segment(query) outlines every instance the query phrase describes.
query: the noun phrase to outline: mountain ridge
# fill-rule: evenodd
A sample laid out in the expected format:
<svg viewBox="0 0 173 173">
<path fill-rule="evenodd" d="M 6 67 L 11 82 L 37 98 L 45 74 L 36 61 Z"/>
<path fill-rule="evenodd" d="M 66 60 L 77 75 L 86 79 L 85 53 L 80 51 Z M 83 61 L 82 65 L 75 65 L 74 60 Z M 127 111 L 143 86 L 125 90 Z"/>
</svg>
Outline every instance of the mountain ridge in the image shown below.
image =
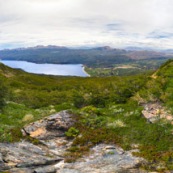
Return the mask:
<svg viewBox="0 0 173 173">
<path fill-rule="evenodd" d="M 88 49 L 74 49 L 66 47 L 60 46 L 49 45 L 47 46 L 40 46 L 25 48 L 11 49 L 1 50 L 0 53 L 0 59 L 5 60 L 20 60 L 39 63 L 44 63 L 67 64 L 81 64 L 85 65 L 89 67 L 113 67 L 115 64 L 132 63 L 136 61 L 145 60 L 150 60 L 152 59 L 157 60 L 161 60 L 159 59 L 165 60 L 169 59 L 173 57 L 173 54 L 170 50 L 169 53 L 149 50 L 132 50 L 120 49 L 112 48 L 108 46 L 92 48 Z"/>
</svg>

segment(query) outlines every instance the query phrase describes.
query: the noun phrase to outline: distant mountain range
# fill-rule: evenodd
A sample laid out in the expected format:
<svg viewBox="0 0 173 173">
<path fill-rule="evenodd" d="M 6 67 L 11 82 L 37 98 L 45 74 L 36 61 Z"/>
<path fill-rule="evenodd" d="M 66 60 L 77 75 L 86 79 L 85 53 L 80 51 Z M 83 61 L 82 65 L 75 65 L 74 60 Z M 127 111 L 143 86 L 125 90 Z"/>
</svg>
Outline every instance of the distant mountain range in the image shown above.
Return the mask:
<svg viewBox="0 0 173 173">
<path fill-rule="evenodd" d="M 146 50 L 141 49 L 133 47 L 124 49 L 120 49 L 112 48 L 108 46 L 92 48 L 84 49 L 86 48 L 78 48 L 74 49 L 66 47 L 52 45 L 46 46 L 38 45 L 40 46 L 24 48 L 13 49 L 9 49 L 1 50 L 0 53 L 0 58 L 3 60 L 23 60 L 31 62 L 40 63 L 45 63 L 68 64 L 83 64 L 89 66 L 110 66 L 113 64 L 117 64 L 132 62 L 137 60 L 156 59 L 154 60 L 161 59 L 169 59 L 173 57 L 173 50 L 162 51 Z"/>
</svg>

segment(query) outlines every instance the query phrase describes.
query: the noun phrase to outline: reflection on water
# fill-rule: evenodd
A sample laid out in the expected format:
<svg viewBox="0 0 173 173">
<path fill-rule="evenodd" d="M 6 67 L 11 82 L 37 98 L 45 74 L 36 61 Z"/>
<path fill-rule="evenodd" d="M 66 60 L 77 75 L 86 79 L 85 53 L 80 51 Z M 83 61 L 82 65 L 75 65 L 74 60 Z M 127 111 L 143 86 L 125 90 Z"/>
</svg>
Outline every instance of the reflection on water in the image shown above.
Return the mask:
<svg viewBox="0 0 173 173">
<path fill-rule="evenodd" d="M 1 62 L 6 65 L 13 68 L 19 68 L 27 72 L 38 74 L 58 75 L 69 76 L 80 76 L 84 77 L 88 76 L 84 71 L 82 65 L 80 64 L 70 64 L 66 65 L 62 64 L 39 64 L 23 61 L 4 60 L 3 60 L 0 61 Z"/>
</svg>

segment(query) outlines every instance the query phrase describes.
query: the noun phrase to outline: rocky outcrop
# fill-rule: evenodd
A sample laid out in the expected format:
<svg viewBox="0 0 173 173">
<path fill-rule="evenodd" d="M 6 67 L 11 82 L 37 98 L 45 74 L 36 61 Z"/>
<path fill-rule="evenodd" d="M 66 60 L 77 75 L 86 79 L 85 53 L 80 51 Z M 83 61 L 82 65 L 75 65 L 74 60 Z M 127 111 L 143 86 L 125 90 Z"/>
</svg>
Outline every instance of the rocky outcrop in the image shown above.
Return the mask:
<svg viewBox="0 0 173 173">
<path fill-rule="evenodd" d="M 11 144 L 3 143 L 0 144 L 0 151 L 1 155 L 2 167 L 0 168 L 1 172 L 3 170 L 7 170 L 11 169 L 12 173 L 13 172 L 13 168 L 15 168 L 19 170 L 23 168 L 28 168 L 28 170 L 34 171 L 35 168 L 39 167 L 43 167 L 48 165 L 52 165 L 62 160 L 62 158 L 56 155 L 51 153 L 44 150 L 40 147 L 27 142 L 24 142 L 23 140 L 23 142 Z"/>
<path fill-rule="evenodd" d="M 132 151 L 127 152 L 118 147 L 114 145 L 109 146 L 105 144 L 100 144 L 92 148 L 89 154 L 79 159 L 74 163 L 64 163 L 64 155 L 66 151 L 71 145 L 72 141 L 67 139 L 65 136 L 65 132 L 74 124 L 74 120 L 73 115 L 65 111 L 60 112 L 60 113 L 52 115 L 39 121 L 32 123 L 22 129 L 24 135 L 29 135 L 33 138 L 39 140 L 39 144 L 35 145 L 29 142 L 24 141 L 17 143 L 12 144 L 2 143 L 0 145 L 0 172 L 7 170 L 12 173 L 89 173 L 109 173 L 113 172 L 120 173 L 126 173 L 130 172 L 137 173 L 144 173 L 144 171 L 139 170 L 139 166 L 144 163 L 143 159 L 132 156 Z"/>
<path fill-rule="evenodd" d="M 58 163 L 63 160 L 63 156 L 66 150 L 70 145 L 71 141 L 67 140 L 65 136 L 65 132 L 74 124 L 73 115 L 65 111 L 61 112 L 42 119 L 26 126 L 22 129 L 23 135 L 28 135 L 34 139 L 36 139 L 39 141 L 39 145 L 35 145 L 31 143 L 24 141 L 17 143 L 12 144 L 2 143 L 0 145 L 0 172 L 4 170 L 10 170 L 10 172 L 35 172 L 42 173 L 56 172 L 54 165 Z"/>
<path fill-rule="evenodd" d="M 74 123 L 74 118 L 73 120 L 71 113 L 70 115 L 67 111 L 63 111 L 57 114 L 52 115 L 39 121 L 29 124 L 31 125 L 26 126 L 23 128 L 23 132 L 27 134 L 24 135 L 29 135 L 34 138 L 41 140 L 44 140 L 53 139 L 57 137 L 63 137 L 65 133 Z"/>
<path fill-rule="evenodd" d="M 120 148 L 116 146 L 108 146 L 105 144 L 101 144 L 94 147 L 90 151 L 89 155 L 83 157 L 74 163 L 64 163 L 64 159 L 51 152 L 47 152 L 40 147 L 41 146 L 36 146 L 27 142 L 20 142 L 22 143 L 8 144 L 0 144 L 0 151 L 2 154 L 2 158 L 3 160 L 1 164 L 0 171 L 4 171 L 7 170 L 12 173 L 89 173 L 109 173 L 113 172 L 120 173 L 144 173 L 146 172 L 139 169 L 141 164 L 146 163 L 143 159 L 132 156 L 132 151 L 125 152 Z"/>
<path fill-rule="evenodd" d="M 152 103 L 149 103 L 141 105 L 145 108 L 144 109 L 142 112 L 143 116 L 150 122 L 153 123 L 160 119 L 164 119 L 171 122 L 172 124 L 173 122 L 173 117 L 169 111 L 164 108 L 160 102 L 156 102 Z"/>
<path fill-rule="evenodd" d="M 144 173 L 146 172 L 141 170 L 140 171 L 139 166 L 145 162 L 142 158 L 139 158 L 132 156 L 132 151 L 125 152 L 125 151 L 118 147 L 114 145 L 110 146 L 108 146 L 105 144 L 99 144 L 91 149 L 89 155 L 85 156 L 84 156 L 76 162 L 74 163 L 67 163 L 59 164 L 63 162 L 61 162 L 55 166 L 60 169 L 56 171 L 58 172 L 56 173 L 136 173 Z"/>
</svg>

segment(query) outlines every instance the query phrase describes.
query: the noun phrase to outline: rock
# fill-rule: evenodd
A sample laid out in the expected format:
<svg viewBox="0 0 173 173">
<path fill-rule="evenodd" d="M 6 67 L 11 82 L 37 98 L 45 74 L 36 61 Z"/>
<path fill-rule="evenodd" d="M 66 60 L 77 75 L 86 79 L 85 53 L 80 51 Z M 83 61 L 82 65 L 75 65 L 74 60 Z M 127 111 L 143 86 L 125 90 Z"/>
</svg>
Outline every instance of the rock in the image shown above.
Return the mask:
<svg viewBox="0 0 173 173">
<path fill-rule="evenodd" d="M 2 155 L 3 160 L 5 161 L 4 164 L 6 167 L 6 169 L 17 167 L 15 168 L 32 168 L 47 165 L 51 165 L 57 163 L 63 159 L 61 158 L 56 155 L 54 155 L 43 150 L 42 148 L 27 142 L 19 142 L 21 143 L 8 144 L 4 143 L 0 143 L 0 152 Z M 0 171 L 4 170 L 4 167 L 2 170 L 0 166 Z"/>
<path fill-rule="evenodd" d="M 4 163 L 2 158 L 2 154 L 0 152 L 0 164 L 3 164 Z"/>
<path fill-rule="evenodd" d="M 11 173 L 33 173 L 33 170 L 31 169 L 23 168 L 21 169 L 17 168 L 13 168 L 15 169 L 11 169 L 10 172 Z"/>
<path fill-rule="evenodd" d="M 35 159 L 32 161 L 28 163 L 24 162 L 16 165 L 16 167 L 22 168 L 29 167 L 36 167 L 45 165 L 49 165 L 54 164 L 59 161 L 62 160 L 57 158 L 57 159 L 43 158 L 42 158 L 39 160 Z"/>
<path fill-rule="evenodd" d="M 107 146 L 103 149 L 107 150 L 114 149 L 112 150 L 116 149 L 114 146 Z"/>
<path fill-rule="evenodd" d="M 69 114 L 66 110 L 61 112 L 39 120 L 24 127 L 22 133 L 25 135 L 29 135 L 33 138 L 37 139 L 40 143 L 37 145 L 24 141 L 16 143 L 11 144 L 7 143 L 0 143 L 0 172 L 7 170 L 13 173 L 112 173 L 110 172 L 123 173 L 142 173 L 139 167 L 144 161 L 142 158 L 134 157 L 131 150 L 127 152 L 120 148 L 115 145 L 100 144 L 93 147 L 88 155 L 84 156 L 73 163 L 64 163 L 64 155 L 67 149 L 71 146 L 72 142 L 65 137 L 65 132 L 75 123 L 72 114 Z"/>
<path fill-rule="evenodd" d="M 57 173 L 103 173 L 109 173 L 114 172 L 118 173 L 120 172 L 129 173 L 127 172 L 131 173 L 133 172 L 129 172 L 132 170 L 137 173 L 146 173 L 145 171 L 141 171 L 139 168 L 140 164 L 141 164 L 145 161 L 144 159 L 132 156 L 132 154 L 129 150 L 128 152 L 123 151 L 122 153 L 122 149 L 116 146 L 107 146 L 104 144 L 100 144 L 92 148 L 90 154 L 86 156 L 84 156 L 76 162 L 74 163 L 64 163 L 62 166 L 60 161 L 58 164 L 54 166 L 60 169 L 56 171 L 58 172 Z M 103 152 L 111 151 L 115 151 L 110 154 L 103 154 Z"/>
<path fill-rule="evenodd" d="M 24 127 L 23 130 L 27 134 L 34 138 L 38 139 L 41 143 L 45 145 L 50 152 L 58 156 L 63 156 L 63 155 L 66 150 L 71 144 L 72 143 L 71 140 L 67 140 L 65 136 L 65 133 L 74 123 L 73 115 L 68 113 L 67 111 L 62 111 L 58 113 L 42 119 L 42 120 L 32 123 Z"/>
<path fill-rule="evenodd" d="M 1 152 L 0 154 L 0 171 L 2 169 L 3 170 L 4 169 L 5 171 L 5 167 L 7 170 L 7 166 L 6 168 L 3 160 Z"/>
<path fill-rule="evenodd" d="M 83 173 L 79 171 L 78 170 L 65 168 L 66 169 L 64 169 L 60 171 L 59 170 L 55 173 Z M 100 173 L 98 172 L 92 172 L 95 173 Z"/>
<path fill-rule="evenodd" d="M 23 130 L 24 132 L 34 138 L 42 140 L 54 139 L 56 137 L 61 137 L 65 136 L 65 131 L 67 131 L 74 123 L 73 115 L 68 113 L 67 111 L 62 111 L 58 113 L 45 118 L 41 120 L 30 124 L 24 127 Z"/>
<path fill-rule="evenodd" d="M 127 169 L 123 170 L 123 169 L 117 172 L 118 173 L 146 173 L 146 171 L 138 169 L 133 169 L 125 170 Z M 149 172 L 148 171 L 148 173 L 149 173 Z"/>
<path fill-rule="evenodd" d="M 114 154 L 117 152 L 115 147 L 113 146 L 105 146 L 107 147 L 103 148 L 103 156 Z"/>
<path fill-rule="evenodd" d="M 71 146 L 72 142 L 71 140 L 68 140 L 64 137 L 56 137 L 56 138 L 49 140 L 41 140 L 42 143 L 48 148 L 50 152 L 58 156 L 63 157 L 64 154 L 68 147 L 69 148 Z"/>
<path fill-rule="evenodd" d="M 144 111 L 143 109 L 142 114 L 148 121 L 148 122 L 153 123 L 154 123 L 161 119 L 167 120 L 169 122 L 173 121 L 173 118 L 170 112 L 164 108 L 160 102 L 152 102 L 154 103 L 149 103 L 141 105 L 144 107 Z"/>
<path fill-rule="evenodd" d="M 54 166 L 48 166 L 46 167 L 45 167 L 34 169 L 34 173 L 56 173 L 56 170 Z"/>
<path fill-rule="evenodd" d="M 71 141 L 68 141 L 65 136 L 65 132 L 74 124 L 73 115 L 68 113 L 67 111 L 62 111 L 62 112 L 52 115 L 41 120 L 30 124 L 26 126 L 22 129 L 22 133 L 24 136 L 29 135 L 33 138 L 37 139 L 40 143 L 37 146 L 31 143 L 25 141 L 12 144 L 6 143 L 0 143 L 0 172 L 5 170 L 9 170 L 15 173 L 20 172 L 24 172 L 28 173 L 32 172 L 38 172 L 51 173 L 56 172 L 57 168 L 54 166 L 62 160 L 63 160 L 63 156 L 67 148 L 71 145 Z"/>
<path fill-rule="evenodd" d="M 63 169 L 65 164 L 64 161 L 60 161 L 59 163 L 55 165 L 56 170 L 58 170 Z"/>
</svg>

